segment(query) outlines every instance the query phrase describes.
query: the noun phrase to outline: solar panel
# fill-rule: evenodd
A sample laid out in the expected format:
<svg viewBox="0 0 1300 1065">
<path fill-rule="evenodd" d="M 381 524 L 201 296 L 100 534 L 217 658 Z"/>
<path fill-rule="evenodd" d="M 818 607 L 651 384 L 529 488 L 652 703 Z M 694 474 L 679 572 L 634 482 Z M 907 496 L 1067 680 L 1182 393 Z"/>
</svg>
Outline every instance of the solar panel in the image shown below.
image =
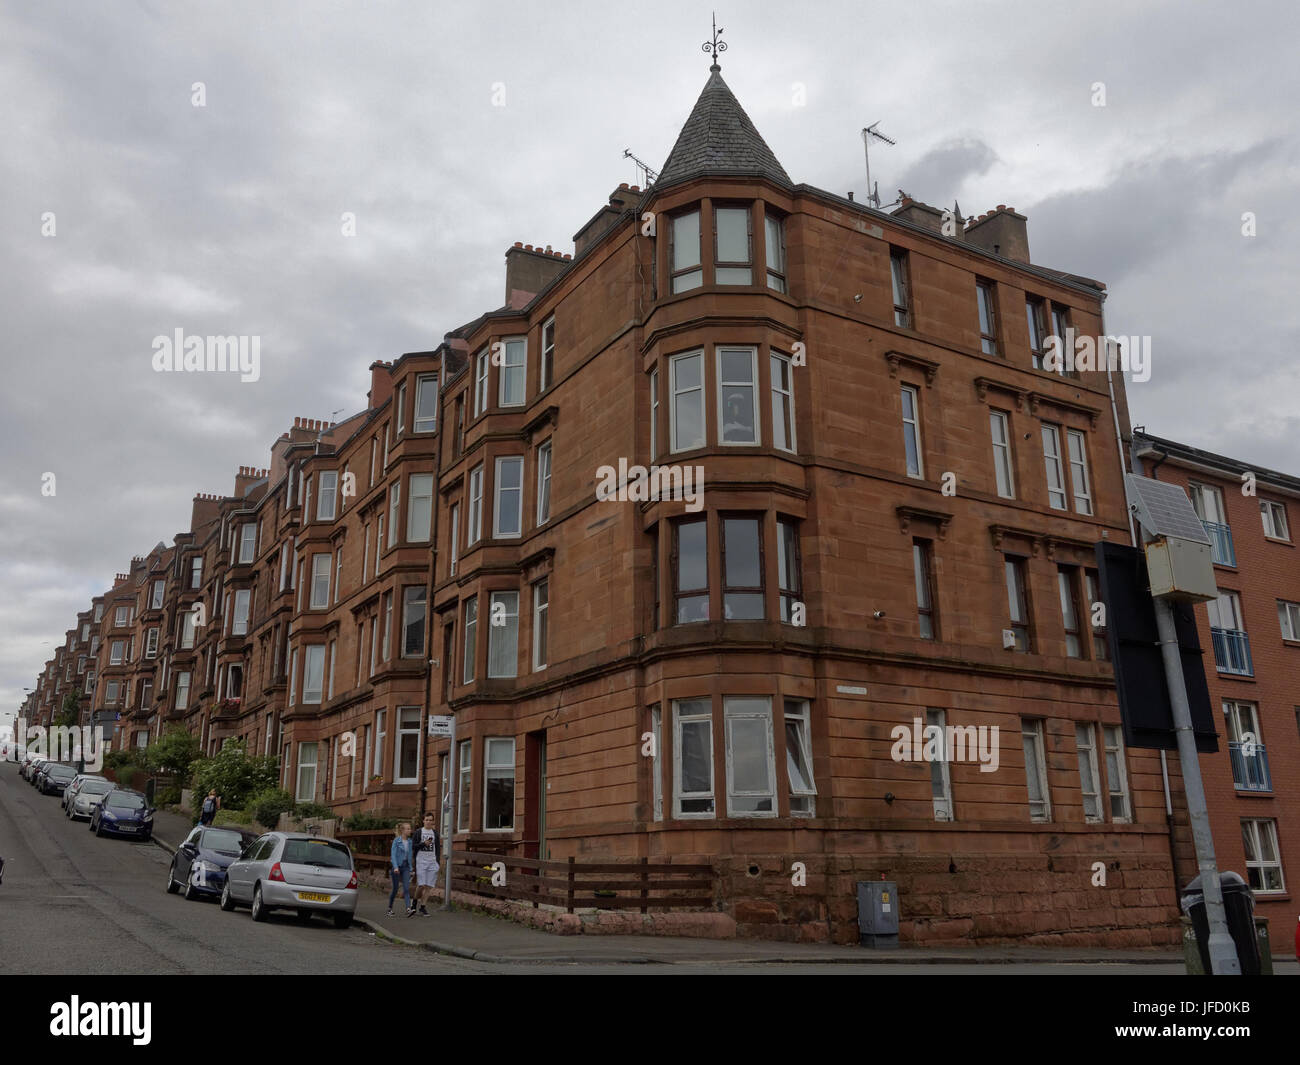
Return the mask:
<svg viewBox="0 0 1300 1065">
<path fill-rule="evenodd" d="M 1128 498 L 1140 523 L 1151 535 L 1174 537 L 1209 545 L 1210 539 L 1204 524 L 1197 515 L 1184 489 L 1178 485 L 1132 474 L 1126 474 L 1125 479 Z"/>
</svg>

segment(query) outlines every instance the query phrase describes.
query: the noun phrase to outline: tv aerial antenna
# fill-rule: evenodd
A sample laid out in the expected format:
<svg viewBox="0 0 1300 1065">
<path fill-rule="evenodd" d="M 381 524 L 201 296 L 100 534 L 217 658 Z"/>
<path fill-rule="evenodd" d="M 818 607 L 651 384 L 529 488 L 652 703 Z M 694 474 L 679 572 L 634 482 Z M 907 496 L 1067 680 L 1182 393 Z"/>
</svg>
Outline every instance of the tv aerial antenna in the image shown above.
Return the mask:
<svg viewBox="0 0 1300 1065">
<path fill-rule="evenodd" d="M 866 166 L 867 192 L 867 202 L 878 209 L 881 205 L 878 188 L 872 185 L 870 174 L 869 146 L 873 139 L 880 141 L 890 146 L 896 146 L 897 142 L 878 130 L 879 120 L 861 131 L 864 147 L 864 154 Z"/>
<path fill-rule="evenodd" d="M 647 188 L 657 180 L 658 176 L 658 172 L 652 168 L 628 149 L 624 149 L 623 157 L 632 159 L 642 174 L 642 187 Z"/>
</svg>

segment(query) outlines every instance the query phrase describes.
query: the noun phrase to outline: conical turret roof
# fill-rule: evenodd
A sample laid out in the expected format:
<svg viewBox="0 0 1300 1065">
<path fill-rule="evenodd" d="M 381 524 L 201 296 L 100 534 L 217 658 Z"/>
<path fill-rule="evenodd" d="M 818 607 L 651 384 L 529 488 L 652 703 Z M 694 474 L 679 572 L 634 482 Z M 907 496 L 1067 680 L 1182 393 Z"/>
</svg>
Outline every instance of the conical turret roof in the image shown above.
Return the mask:
<svg viewBox="0 0 1300 1065">
<path fill-rule="evenodd" d="M 661 171 L 655 186 L 660 187 L 704 176 L 734 175 L 763 177 L 787 186 L 793 183 L 722 77 L 716 64 Z"/>
</svg>

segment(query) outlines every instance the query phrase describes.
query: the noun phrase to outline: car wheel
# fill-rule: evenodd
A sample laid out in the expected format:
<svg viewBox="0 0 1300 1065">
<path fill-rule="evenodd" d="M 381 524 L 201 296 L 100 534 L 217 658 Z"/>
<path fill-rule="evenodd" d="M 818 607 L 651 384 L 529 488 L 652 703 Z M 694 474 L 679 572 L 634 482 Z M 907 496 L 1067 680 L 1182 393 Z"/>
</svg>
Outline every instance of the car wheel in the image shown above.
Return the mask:
<svg viewBox="0 0 1300 1065">
<path fill-rule="evenodd" d="M 184 890 L 184 898 L 188 901 L 193 901 L 197 898 L 198 894 L 193 885 L 192 879 L 187 879 Z"/>
<path fill-rule="evenodd" d="M 269 914 L 264 906 L 261 886 L 259 883 L 254 890 L 251 912 L 252 919 L 257 922 L 265 922 Z"/>
<path fill-rule="evenodd" d="M 179 886 L 174 878 L 175 867 L 174 862 L 169 866 L 166 888 L 167 894 L 175 894 L 179 891 Z"/>
<path fill-rule="evenodd" d="M 94 821 L 92 816 L 92 818 L 88 819 L 88 830 L 93 831 L 95 830 L 95 825 Z"/>
<path fill-rule="evenodd" d="M 335 914 L 333 918 L 335 927 L 340 930 L 346 930 L 351 926 L 353 919 L 352 914 Z"/>
<path fill-rule="evenodd" d="M 231 912 L 235 910 L 236 904 L 230 891 L 229 880 L 223 887 L 222 894 L 220 900 L 220 908 L 226 912 Z"/>
</svg>

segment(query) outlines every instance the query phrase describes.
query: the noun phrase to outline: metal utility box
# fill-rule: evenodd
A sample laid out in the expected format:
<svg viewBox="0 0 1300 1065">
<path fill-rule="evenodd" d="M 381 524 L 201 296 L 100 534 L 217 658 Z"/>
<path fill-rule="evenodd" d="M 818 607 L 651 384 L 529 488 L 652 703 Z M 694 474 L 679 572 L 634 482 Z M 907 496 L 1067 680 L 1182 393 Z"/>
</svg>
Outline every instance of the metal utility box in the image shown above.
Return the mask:
<svg viewBox="0 0 1300 1065">
<path fill-rule="evenodd" d="M 857 883 L 858 915 L 860 942 L 861 946 L 881 949 L 898 948 L 899 907 L 896 883 L 888 881 L 869 881 Z"/>
<path fill-rule="evenodd" d="M 1166 537 L 1147 543 L 1145 550 L 1151 594 L 1155 597 L 1164 597 L 1193 602 L 1215 600 L 1218 595 L 1210 545 L 1174 537 Z"/>
</svg>

